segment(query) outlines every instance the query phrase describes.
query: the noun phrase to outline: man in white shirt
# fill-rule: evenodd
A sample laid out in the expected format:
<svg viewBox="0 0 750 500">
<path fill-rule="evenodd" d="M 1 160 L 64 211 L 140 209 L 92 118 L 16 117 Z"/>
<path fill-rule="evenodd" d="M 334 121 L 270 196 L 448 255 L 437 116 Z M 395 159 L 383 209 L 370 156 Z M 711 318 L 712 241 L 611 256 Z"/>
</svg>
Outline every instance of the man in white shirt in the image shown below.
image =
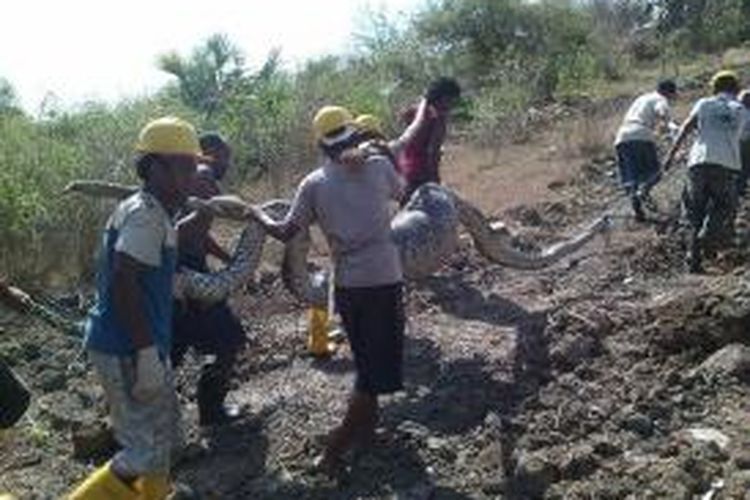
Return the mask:
<svg viewBox="0 0 750 500">
<path fill-rule="evenodd" d="M 677 129 L 677 125 L 672 122 L 669 102 L 677 97 L 677 85 L 671 80 L 664 80 L 658 84 L 657 90 L 641 95 L 630 106 L 617 133 L 615 145 L 622 185 L 631 197 L 631 201 L 636 220 L 645 221 L 641 200 L 659 179 L 659 163 L 656 142 L 656 131 L 661 125 L 670 131 Z"/>
<path fill-rule="evenodd" d="M 702 272 L 702 247 L 714 250 L 731 242 L 734 235 L 734 222 L 738 197 L 737 192 L 737 180 L 742 168 L 740 156 L 740 136 L 745 122 L 745 110 L 736 98 L 739 91 L 739 77 L 732 71 L 722 71 L 713 76 L 711 84 L 714 95 L 699 100 L 682 126 L 678 136 L 666 159 L 664 170 L 669 168 L 676 153 L 689 133 L 695 130 L 697 134 L 689 154 L 688 163 L 689 170 L 688 181 L 683 198 L 691 230 L 687 261 L 690 272 Z"/>
</svg>

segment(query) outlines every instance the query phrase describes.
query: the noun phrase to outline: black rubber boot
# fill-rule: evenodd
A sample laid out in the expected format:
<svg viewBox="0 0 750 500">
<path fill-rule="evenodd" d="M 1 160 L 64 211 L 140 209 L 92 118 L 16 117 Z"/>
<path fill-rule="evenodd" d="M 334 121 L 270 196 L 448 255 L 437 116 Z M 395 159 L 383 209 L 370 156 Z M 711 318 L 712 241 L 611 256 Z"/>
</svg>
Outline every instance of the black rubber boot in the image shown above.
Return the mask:
<svg viewBox="0 0 750 500">
<path fill-rule="evenodd" d="M 21 418 L 29 406 L 30 400 L 30 393 L 24 384 L 13 371 L 0 360 L 0 429 L 9 428 Z"/>
<path fill-rule="evenodd" d="M 225 399 L 229 391 L 230 385 L 229 380 L 231 373 L 231 361 L 218 359 L 214 362 L 203 366 L 197 389 L 197 399 L 199 414 L 199 426 L 216 426 L 229 424 L 239 418 L 239 411 L 237 407 L 225 405 Z"/>
</svg>

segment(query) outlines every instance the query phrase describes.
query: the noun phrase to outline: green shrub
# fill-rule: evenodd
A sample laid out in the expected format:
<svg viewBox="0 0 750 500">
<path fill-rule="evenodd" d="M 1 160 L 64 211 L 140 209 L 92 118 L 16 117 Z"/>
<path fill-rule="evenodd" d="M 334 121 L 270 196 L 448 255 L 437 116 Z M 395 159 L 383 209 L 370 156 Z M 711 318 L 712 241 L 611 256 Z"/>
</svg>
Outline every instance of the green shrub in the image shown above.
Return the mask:
<svg viewBox="0 0 750 500">
<path fill-rule="evenodd" d="M 132 167 L 132 148 L 138 131 L 148 119 L 167 113 L 189 114 L 185 108 L 175 101 L 163 101 L 156 98 L 124 102 L 114 107 L 90 103 L 75 111 L 58 113 L 53 117 L 36 120 L 19 113 L 0 113 L 0 198 L 0 237 L 4 243 L 0 247 L 0 274 L 21 281 L 69 278 L 89 274 L 102 225 L 112 204 L 63 194 L 63 187 L 73 179 L 98 179 L 135 182 Z"/>
<path fill-rule="evenodd" d="M 218 34 L 207 39 L 186 56 L 168 52 L 159 61 L 159 67 L 173 75 L 175 80 L 153 96 L 124 101 L 112 106 L 93 103 L 32 118 L 19 111 L 13 88 L 0 78 L 0 275 L 22 280 L 88 277 L 101 228 L 113 204 L 60 195 L 61 188 L 73 178 L 89 178 L 133 182 L 132 147 L 139 129 L 151 118 L 173 113 L 193 121 L 201 130 L 218 129 L 229 139 L 236 157 L 228 182 L 240 185 L 262 178 L 270 179 L 275 195 L 288 195 L 289 186 L 314 165 L 318 159 L 310 132 L 311 117 L 320 106 L 333 103 L 348 106 L 356 113 L 373 113 L 382 120 L 388 133 L 396 136 L 403 128 L 398 112 L 420 95 L 429 81 L 439 75 L 454 75 L 465 87 L 467 97 L 457 113 L 465 137 L 492 146 L 506 139 L 527 139 L 531 122 L 535 119 L 529 108 L 549 100 L 574 98 L 627 73 L 630 59 L 676 57 L 693 51 L 718 49 L 750 37 L 750 3 L 745 0 L 658 0 L 525 1 L 521 0 L 436 0 L 428 3 L 408 21 L 395 22 L 378 13 L 360 20 L 364 28 L 357 36 L 359 51 L 344 57 L 324 57 L 310 61 L 295 71 L 285 70 L 280 51 L 272 51 L 259 67 L 252 67 L 229 38 Z"/>
</svg>

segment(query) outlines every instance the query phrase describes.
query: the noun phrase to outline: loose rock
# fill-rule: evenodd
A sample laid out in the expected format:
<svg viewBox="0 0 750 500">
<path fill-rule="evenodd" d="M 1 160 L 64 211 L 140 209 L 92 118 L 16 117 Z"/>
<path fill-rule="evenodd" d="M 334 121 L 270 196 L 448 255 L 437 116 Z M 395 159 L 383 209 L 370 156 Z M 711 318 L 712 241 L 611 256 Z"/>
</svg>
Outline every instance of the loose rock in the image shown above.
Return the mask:
<svg viewBox="0 0 750 500">
<path fill-rule="evenodd" d="M 711 379 L 728 376 L 735 376 L 746 382 L 750 382 L 750 347 L 742 344 L 735 343 L 726 346 L 715 353 L 700 365 L 697 372 L 707 378 Z"/>
</svg>

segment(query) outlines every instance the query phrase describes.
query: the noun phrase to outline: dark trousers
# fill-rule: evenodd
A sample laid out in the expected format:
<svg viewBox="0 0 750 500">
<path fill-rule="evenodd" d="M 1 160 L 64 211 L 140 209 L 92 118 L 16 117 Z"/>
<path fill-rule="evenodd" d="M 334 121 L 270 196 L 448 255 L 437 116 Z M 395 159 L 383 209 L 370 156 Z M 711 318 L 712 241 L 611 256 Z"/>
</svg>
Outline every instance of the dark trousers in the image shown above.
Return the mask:
<svg viewBox="0 0 750 500">
<path fill-rule="evenodd" d="M 353 353 L 356 371 L 355 389 L 359 392 L 375 396 L 395 392 L 403 388 L 403 342 L 405 319 L 401 283 L 381 286 L 350 288 L 337 287 L 335 291 L 336 304 Z"/>
<path fill-rule="evenodd" d="M 175 301 L 173 319 L 173 345 L 171 355 L 172 363 L 176 367 L 181 364 L 188 349 L 192 348 L 201 354 L 215 356 L 211 362 L 203 364 L 197 388 L 197 400 L 201 421 L 209 421 L 223 410 L 223 402 L 230 389 L 230 382 L 237 356 L 244 344 L 245 337 L 243 327 L 226 302 L 222 302 L 208 306 L 197 301 Z M 183 266 L 202 272 L 206 272 L 205 257 L 195 257 L 188 255 L 181 255 L 181 262 Z"/>
<path fill-rule="evenodd" d="M 750 177 L 750 139 L 741 141 L 740 146 L 741 159 L 742 169 L 738 177 L 738 194 L 743 195 L 746 193 L 748 180 Z"/>
<path fill-rule="evenodd" d="M 656 145 L 652 142 L 648 141 L 627 141 L 616 145 L 616 151 L 621 183 L 628 193 L 634 193 L 640 188 L 648 189 L 658 181 L 660 167 L 658 157 Z"/>
<path fill-rule="evenodd" d="M 22 417 L 29 405 L 30 401 L 30 393 L 24 384 L 12 370 L 0 359 L 0 429 L 9 428 L 14 424 Z"/>
<path fill-rule="evenodd" d="M 642 209 L 642 198 L 660 179 L 660 168 L 656 146 L 652 141 L 627 141 L 617 145 L 616 150 L 621 181 L 626 193 L 630 195 L 632 207 L 637 220 L 645 221 L 645 215 Z"/>
<path fill-rule="evenodd" d="M 201 354 L 215 356 L 214 360 L 203 365 L 198 383 L 197 392 L 199 412 L 207 418 L 210 413 L 219 411 L 230 388 L 230 381 L 237 355 L 244 342 L 244 332 L 240 322 L 233 314 L 228 305 L 224 302 L 208 306 L 189 302 L 187 303 L 176 303 L 173 324 L 173 346 L 171 358 L 174 366 L 179 366 L 189 348 L 193 348 Z"/>
<path fill-rule="evenodd" d="M 699 264 L 701 260 L 701 249 L 716 249 L 730 244 L 734 236 L 734 223 L 736 214 L 738 198 L 737 189 L 737 172 L 722 166 L 713 164 L 701 164 L 690 167 L 688 175 L 688 181 L 683 194 L 683 202 L 690 227 L 689 258 L 692 262 Z"/>
</svg>

